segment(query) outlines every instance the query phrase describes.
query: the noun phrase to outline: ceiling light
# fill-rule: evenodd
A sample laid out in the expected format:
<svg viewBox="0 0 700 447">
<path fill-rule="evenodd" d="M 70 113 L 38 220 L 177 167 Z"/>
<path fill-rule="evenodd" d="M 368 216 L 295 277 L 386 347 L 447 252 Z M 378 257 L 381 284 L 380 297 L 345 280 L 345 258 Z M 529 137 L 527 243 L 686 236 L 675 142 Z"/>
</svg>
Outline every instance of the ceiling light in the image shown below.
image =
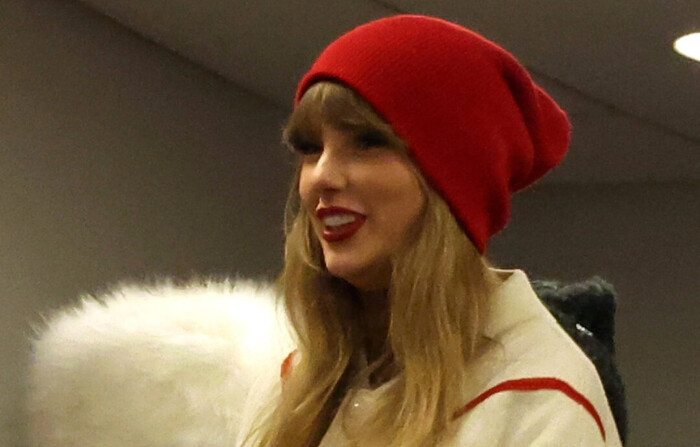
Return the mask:
<svg viewBox="0 0 700 447">
<path fill-rule="evenodd" d="M 674 47 L 675 51 L 684 56 L 697 61 L 700 61 L 700 32 L 688 34 L 677 39 L 674 43 Z"/>
</svg>

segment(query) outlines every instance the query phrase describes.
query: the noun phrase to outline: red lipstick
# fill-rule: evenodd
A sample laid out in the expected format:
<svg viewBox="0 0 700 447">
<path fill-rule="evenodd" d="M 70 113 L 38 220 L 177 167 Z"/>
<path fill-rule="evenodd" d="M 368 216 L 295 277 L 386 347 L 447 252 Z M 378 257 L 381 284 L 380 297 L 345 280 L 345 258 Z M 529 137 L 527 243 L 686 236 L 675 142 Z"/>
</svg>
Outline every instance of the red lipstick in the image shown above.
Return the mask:
<svg viewBox="0 0 700 447">
<path fill-rule="evenodd" d="M 324 224 L 322 235 L 323 239 L 329 242 L 338 242 L 352 237 L 360 228 L 364 223 L 366 219 L 365 215 L 349 209 L 334 206 L 334 207 L 321 208 L 317 210 L 316 215 Z M 327 222 L 336 216 L 338 223 L 336 224 L 328 225 Z"/>
</svg>

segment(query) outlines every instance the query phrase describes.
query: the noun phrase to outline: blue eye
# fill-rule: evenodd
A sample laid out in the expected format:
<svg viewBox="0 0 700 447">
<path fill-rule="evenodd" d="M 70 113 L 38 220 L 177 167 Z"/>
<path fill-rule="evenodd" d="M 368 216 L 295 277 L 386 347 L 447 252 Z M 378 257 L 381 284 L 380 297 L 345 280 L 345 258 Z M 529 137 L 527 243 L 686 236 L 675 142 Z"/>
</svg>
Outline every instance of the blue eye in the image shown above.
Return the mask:
<svg viewBox="0 0 700 447">
<path fill-rule="evenodd" d="M 372 130 L 360 133 L 356 136 L 357 145 L 361 147 L 366 149 L 389 146 L 389 140 L 380 132 Z"/>
<path fill-rule="evenodd" d="M 318 154 L 322 151 L 322 147 L 319 145 L 311 143 L 305 143 L 295 147 L 295 151 L 301 154 L 306 155 Z"/>
<path fill-rule="evenodd" d="M 322 146 L 320 144 L 316 144 L 306 140 L 296 139 L 297 140 L 287 142 L 288 147 L 294 152 L 298 154 L 305 155 L 319 154 L 322 150 Z"/>
</svg>

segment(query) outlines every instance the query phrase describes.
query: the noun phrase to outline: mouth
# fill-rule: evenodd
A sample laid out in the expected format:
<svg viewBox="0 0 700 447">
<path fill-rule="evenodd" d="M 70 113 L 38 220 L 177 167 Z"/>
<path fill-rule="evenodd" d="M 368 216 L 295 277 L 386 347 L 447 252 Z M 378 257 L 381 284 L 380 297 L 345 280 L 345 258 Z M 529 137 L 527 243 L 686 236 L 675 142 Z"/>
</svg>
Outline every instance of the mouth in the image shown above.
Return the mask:
<svg viewBox="0 0 700 447">
<path fill-rule="evenodd" d="M 322 236 L 325 241 L 330 242 L 336 242 L 348 239 L 354 235 L 362 226 L 366 220 L 366 216 L 355 211 L 339 207 L 331 207 L 327 208 L 322 208 L 318 209 L 316 215 L 323 224 Z"/>
</svg>

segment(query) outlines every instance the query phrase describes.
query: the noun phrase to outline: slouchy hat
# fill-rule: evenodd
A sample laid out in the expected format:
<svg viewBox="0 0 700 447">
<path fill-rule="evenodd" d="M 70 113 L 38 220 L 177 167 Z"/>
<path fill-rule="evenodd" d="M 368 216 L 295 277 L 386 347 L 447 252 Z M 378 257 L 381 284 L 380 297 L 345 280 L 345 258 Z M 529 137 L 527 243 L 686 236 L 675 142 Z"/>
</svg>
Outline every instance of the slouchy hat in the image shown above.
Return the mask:
<svg viewBox="0 0 700 447">
<path fill-rule="evenodd" d="M 567 152 L 570 136 L 570 124 L 566 115 L 546 92 L 534 83 L 527 71 L 509 52 L 471 30 L 441 19 L 416 15 L 400 15 L 369 22 L 344 34 L 325 49 L 299 83 L 295 98 L 296 105 L 310 86 L 319 81 L 334 81 L 348 86 L 371 104 L 405 142 L 422 173 L 448 204 L 452 212 L 480 253 L 485 253 L 489 238 L 505 227 L 510 217 L 512 193 L 527 187 L 559 163 Z"/>
</svg>

